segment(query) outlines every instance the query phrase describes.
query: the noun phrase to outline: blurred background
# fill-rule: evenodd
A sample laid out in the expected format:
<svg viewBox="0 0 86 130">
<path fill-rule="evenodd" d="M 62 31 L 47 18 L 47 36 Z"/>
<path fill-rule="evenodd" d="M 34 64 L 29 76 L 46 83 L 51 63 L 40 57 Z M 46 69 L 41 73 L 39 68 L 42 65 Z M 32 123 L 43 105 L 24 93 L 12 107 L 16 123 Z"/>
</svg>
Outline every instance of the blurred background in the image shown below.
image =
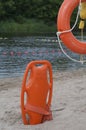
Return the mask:
<svg viewBox="0 0 86 130">
<path fill-rule="evenodd" d="M 75 62 L 71 61 L 64 55 L 59 47 L 57 38 L 56 34 L 57 30 L 57 18 L 59 9 L 63 1 L 64 0 L 45 0 L 47 1 L 41 0 L 0 0 L 0 78 L 5 77 L 19 76 L 23 75 L 25 69 L 27 64 L 32 60 L 34 60 L 45 59 L 50 61 L 52 65 L 53 69 L 54 72 L 59 71 L 67 71 L 77 69 L 84 67 L 86 67 L 86 66 L 85 62 L 83 65 Z M 81 40 L 81 30 L 77 27 L 79 26 L 80 18 L 79 18 L 76 26 L 73 32 L 77 39 Z M 63 45 L 64 50 L 71 56 L 74 58 L 78 59 L 81 57 L 80 56 L 76 54 L 71 52 Z M 77 8 L 76 8 L 73 13 L 71 17 L 70 25 L 72 27 L 75 21 L 77 13 Z M 83 40 L 86 40 L 86 26 L 83 31 L 84 35 Z M 63 23 L 64 25 L 64 20 Z"/>
</svg>

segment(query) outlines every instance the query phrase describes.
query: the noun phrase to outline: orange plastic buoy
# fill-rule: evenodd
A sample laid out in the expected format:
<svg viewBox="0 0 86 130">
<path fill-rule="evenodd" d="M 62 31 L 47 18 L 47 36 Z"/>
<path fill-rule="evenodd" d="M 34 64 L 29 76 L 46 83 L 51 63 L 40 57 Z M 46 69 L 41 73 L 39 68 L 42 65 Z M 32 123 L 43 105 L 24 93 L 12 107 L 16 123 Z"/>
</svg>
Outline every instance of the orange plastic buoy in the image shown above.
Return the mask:
<svg viewBox="0 0 86 130">
<path fill-rule="evenodd" d="M 73 11 L 79 4 L 80 0 L 64 0 L 64 2 L 62 4 L 58 14 L 57 21 L 57 26 L 58 32 L 61 32 L 66 30 L 70 30 L 70 19 Z M 86 54 L 86 42 L 82 42 L 77 39 L 76 38 L 73 34 L 72 32 L 68 32 L 66 33 L 62 33 L 60 36 L 61 39 L 66 46 L 67 47 L 72 51 L 79 54 Z M 86 2 L 86 0 L 81 0 L 81 2 Z"/>
<path fill-rule="evenodd" d="M 45 121 L 46 120 L 51 120 L 52 118 L 52 113 L 50 109 L 52 96 L 52 86 L 53 82 L 52 77 L 52 67 L 50 63 L 46 60 L 39 60 L 37 61 L 33 61 L 31 62 L 27 65 L 22 84 L 21 97 L 21 105 L 22 119 L 24 124 L 30 124 L 32 125 L 41 123 Z"/>
</svg>

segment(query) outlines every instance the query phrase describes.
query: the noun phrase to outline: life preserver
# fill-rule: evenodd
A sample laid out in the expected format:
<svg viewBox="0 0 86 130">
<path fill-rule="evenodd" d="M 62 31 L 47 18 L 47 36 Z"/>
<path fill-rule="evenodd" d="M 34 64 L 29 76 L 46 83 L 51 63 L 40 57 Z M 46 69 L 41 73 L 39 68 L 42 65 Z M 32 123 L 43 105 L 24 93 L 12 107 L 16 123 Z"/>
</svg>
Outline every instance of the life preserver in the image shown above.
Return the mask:
<svg viewBox="0 0 86 130">
<path fill-rule="evenodd" d="M 57 26 L 58 32 L 61 32 L 66 30 L 70 30 L 70 19 L 73 11 L 79 4 L 80 0 L 64 0 L 64 1 L 61 6 L 58 14 L 57 21 Z M 79 41 L 73 34 L 72 32 L 68 32 L 66 33 L 62 33 L 60 36 L 61 39 L 65 45 L 67 47 L 72 51 L 79 54 L 86 54 L 86 42 Z M 86 0 L 82 0 L 81 2 L 86 2 Z"/>
<path fill-rule="evenodd" d="M 49 62 L 45 60 L 42 60 L 38 61 L 33 61 L 31 62 L 27 65 L 22 84 L 21 97 L 21 106 L 22 118 L 23 122 L 25 125 L 28 124 L 33 125 L 41 123 L 45 121 L 46 120 L 51 120 L 52 118 L 52 112 L 50 110 L 52 95 L 52 68 L 50 62 Z M 29 73 L 29 77 L 28 75 Z M 26 93 L 26 97 L 25 95 Z M 27 117 L 28 115 L 28 119 Z"/>
</svg>

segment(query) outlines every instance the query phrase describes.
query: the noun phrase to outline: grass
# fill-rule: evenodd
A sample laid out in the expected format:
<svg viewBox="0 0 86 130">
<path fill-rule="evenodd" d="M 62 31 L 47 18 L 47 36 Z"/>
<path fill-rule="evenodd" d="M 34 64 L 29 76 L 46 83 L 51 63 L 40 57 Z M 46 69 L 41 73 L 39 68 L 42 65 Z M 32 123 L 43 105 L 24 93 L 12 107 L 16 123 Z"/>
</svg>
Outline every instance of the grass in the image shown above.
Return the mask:
<svg viewBox="0 0 86 130">
<path fill-rule="evenodd" d="M 35 20 L 33 19 L 29 19 L 31 20 L 26 20 L 22 23 L 19 23 L 12 20 L 1 22 L 0 23 L 0 35 L 3 36 L 1 35 L 8 36 L 16 36 L 27 35 L 31 35 L 35 34 L 36 36 L 36 34 L 47 33 L 51 33 L 56 32 L 56 25 L 54 25 L 50 26 L 46 24 L 42 21 Z"/>
</svg>

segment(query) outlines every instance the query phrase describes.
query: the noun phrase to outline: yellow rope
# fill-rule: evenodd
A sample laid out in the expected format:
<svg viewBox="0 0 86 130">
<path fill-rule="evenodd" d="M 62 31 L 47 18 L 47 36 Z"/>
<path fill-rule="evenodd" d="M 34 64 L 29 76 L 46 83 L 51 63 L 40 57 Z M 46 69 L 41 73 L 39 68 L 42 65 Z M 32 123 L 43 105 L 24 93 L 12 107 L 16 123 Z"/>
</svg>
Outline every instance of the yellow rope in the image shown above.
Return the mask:
<svg viewBox="0 0 86 130">
<path fill-rule="evenodd" d="M 81 4 L 80 17 L 81 19 L 79 25 L 79 29 L 81 29 L 81 41 L 83 41 L 83 30 L 85 26 L 86 13 L 86 2 L 82 2 Z M 84 59 L 84 55 L 80 55 L 80 60 L 82 61 Z"/>
<path fill-rule="evenodd" d="M 84 29 L 86 16 L 86 2 L 82 2 L 81 4 L 80 17 L 81 19 L 79 25 L 79 29 Z"/>
</svg>

